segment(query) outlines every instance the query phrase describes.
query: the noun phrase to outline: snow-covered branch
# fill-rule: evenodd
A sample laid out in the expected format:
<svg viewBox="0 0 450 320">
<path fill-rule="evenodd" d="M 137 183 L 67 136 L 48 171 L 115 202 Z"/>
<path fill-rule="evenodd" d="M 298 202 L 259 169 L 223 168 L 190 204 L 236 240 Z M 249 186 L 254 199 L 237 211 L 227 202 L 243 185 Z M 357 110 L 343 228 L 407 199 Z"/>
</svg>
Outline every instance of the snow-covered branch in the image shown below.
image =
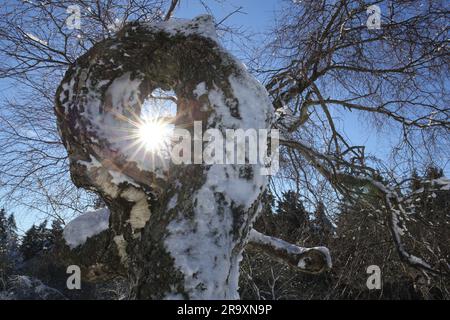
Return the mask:
<svg viewBox="0 0 450 320">
<path fill-rule="evenodd" d="M 405 226 L 405 221 L 406 213 L 403 206 L 403 200 L 396 191 L 379 181 L 373 178 L 375 170 L 367 166 L 351 164 L 342 159 L 330 155 L 326 155 L 321 153 L 310 146 L 301 142 L 289 140 L 281 140 L 280 144 L 290 148 L 295 149 L 301 153 L 339 192 L 344 193 L 351 194 L 353 189 L 357 187 L 369 187 L 377 191 L 377 194 L 384 203 L 387 223 L 390 229 L 396 249 L 399 255 L 400 259 L 409 265 L 419 270 L 426 271 L 437 274 L 442 274 L 433 268 L 419 257 L 409 253 L 401 237 L 408 232 Z M 446 179 L 442 179 L 432 184 L 439 189 L 447 189 Z M 347 171 L 341 170 L 346 167 Z"/>
<path fill-rule="evenodd" d="M 395 245 L 401 260 L 416 268 L 434 273 L 439 273 L 427 263 L 420 258 L 408 252 L 401 238 L 407 231 L 404 221 L 406 213 L 401 202 L 400 198 L 396 192 L 380 182 L 376 181 L 369 177 L 360 177 L 356 176 L 350 178 L 356 181 L 357 180 L 377 189 L 383 196 L 386 208 L 386 212 L 389 218 L 388 223 Z"/>
<path fill-rule="evenodd" d="M 265 235 L 253 229 L 250 232 L 247 248 L 258 250 L 274 258 L 279 261 L 294 267 L 303 272 L 317 274 L 329 269 L 332 267 L 331 257 L 329 251 L 326 247 L 322 247 L 304 248 L 287 242 L 278 238 Z"/>
</svg>

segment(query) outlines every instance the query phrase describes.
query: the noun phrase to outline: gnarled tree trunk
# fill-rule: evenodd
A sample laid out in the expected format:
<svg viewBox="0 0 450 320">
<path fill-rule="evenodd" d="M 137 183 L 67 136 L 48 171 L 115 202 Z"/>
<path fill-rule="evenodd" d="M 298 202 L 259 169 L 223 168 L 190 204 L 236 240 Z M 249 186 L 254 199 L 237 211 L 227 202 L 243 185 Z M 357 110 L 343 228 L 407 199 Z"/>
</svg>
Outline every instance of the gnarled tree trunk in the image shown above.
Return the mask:
<svg viewBox="0 0 450 320">
<path fill-rule="evenodd" d="M 57 92 L 55 109 L 62 138 L 69 155 L 72 179 L 77 186 L 97 191 L 111 210 L 108 235 L 108 254 L 114 252 L 120 257 L 121 265 L 115 268 L 126 270 L 133 284 L 135 298 L 238 299 L 239 263 L 254 220 L 258 214 L 260 198 L 266 187 L 266 177 L 260 174 L 261 165 L 255 164 L 175 164 L 154 152 L 144 151 L 136 141 L 135 131 L 140 122 L 142 103 L 155 89 L 170 90 L 177 95 L 177 114 L 173 122 L 176 128 L 188 130 L 194 138 L 192 143 L 208 144 L 194 135 L 194 121 L 201 121 L 202 130 L 214 128 L 225 134 L 225 129 L 269 129 L 272 121 L 271 103 L 265 90 L 241 65 L 216 42 L 212 19 L 207 15 L 185 22 L 164 22 L 155 25 L 129 24 L 114 37 L 96 44 L 69 69 Z M 327 264 L 328 253 L 314 249 L 319 256 L 306 254 L 298 257 L 301 269 L 307 269 L 310 262 L 312 272 L 322 271 Z M 259 248 L 268 247 L 267 242 Z"/>
</svg>

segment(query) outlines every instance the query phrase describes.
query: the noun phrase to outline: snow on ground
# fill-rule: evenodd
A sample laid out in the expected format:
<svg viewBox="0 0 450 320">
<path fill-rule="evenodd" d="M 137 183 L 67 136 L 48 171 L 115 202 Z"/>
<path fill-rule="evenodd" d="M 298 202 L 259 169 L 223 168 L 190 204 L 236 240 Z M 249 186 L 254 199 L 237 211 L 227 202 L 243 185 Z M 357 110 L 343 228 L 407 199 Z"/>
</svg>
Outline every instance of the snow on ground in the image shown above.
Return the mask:
<svg viewBox="0 0 450 320">
<path fill-rule="evenodd" d="M 80 245 L 84 244 L 87 239 L 94 236 L 107 229 L 109 225 L 109 218 L 110 212 L 108 208 L 102 208 L 97 210 L 85 213 L 76 218 L 68 223 L 64 229 L 63 236 L 65 240 L 69 247 L 74 248 Z"/>
<path fill-rule="evenodd" d="M 27 276 L 19 275 L 11 276 L 8 280 L 8 290 L 4 291 L 0 291 L 0 300 L 65 300 L 66 298 L 61 292 L 44 284 L 38 279 Z"/>
</svg>

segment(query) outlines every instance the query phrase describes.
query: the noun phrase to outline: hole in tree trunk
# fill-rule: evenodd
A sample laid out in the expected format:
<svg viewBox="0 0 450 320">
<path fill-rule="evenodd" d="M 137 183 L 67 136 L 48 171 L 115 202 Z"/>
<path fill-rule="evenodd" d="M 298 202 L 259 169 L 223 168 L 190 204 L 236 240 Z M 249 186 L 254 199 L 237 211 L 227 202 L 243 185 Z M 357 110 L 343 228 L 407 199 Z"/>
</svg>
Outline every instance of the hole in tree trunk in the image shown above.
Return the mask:
<svg viewBox="0 0 450 320">
<path fill-rule="evenodd" d="M 153 91 L 144 101 L 141 107 L 140 120 L 138 131 L 138 138 L 143 148 L 149 152 L 168 153 L 170 144 L 174 129 L 174 123 L 177 112 L 177 99 L 173 91 L 165 91 L 158 88 Z"/>
</svg>

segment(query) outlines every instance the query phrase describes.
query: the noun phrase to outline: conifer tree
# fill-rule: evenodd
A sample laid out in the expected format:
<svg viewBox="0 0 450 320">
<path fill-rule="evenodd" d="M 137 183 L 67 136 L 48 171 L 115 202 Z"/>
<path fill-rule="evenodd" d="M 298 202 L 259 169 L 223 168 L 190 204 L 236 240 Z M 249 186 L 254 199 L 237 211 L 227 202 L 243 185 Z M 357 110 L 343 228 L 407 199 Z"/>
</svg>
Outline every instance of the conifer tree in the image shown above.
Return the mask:
<svg viewBox="0 0 450 320">
<path fill-rule="evenodd" d="M 7 216 L 5 209 L 1 209 L 0 212 L 0 272 L 4 275 L 11 273 L 15 268 L 19 259 L 20 255 L 18 251 L 18 240 L 17 229 L 15 219 L 13 214 Z"/>
<path fill-rule="evenodd" d="M 298 194 L 291 190 L 290 190 L 282 194 L 282 199 L 278 201 L 276 210 L 277 220 L 279 223 L 279 236 L 287 241 L 291 241 L 295 242 L 302 237 L 302 234 L 309 229 L 309 215 L 298 196 Z"/>
</svg>

